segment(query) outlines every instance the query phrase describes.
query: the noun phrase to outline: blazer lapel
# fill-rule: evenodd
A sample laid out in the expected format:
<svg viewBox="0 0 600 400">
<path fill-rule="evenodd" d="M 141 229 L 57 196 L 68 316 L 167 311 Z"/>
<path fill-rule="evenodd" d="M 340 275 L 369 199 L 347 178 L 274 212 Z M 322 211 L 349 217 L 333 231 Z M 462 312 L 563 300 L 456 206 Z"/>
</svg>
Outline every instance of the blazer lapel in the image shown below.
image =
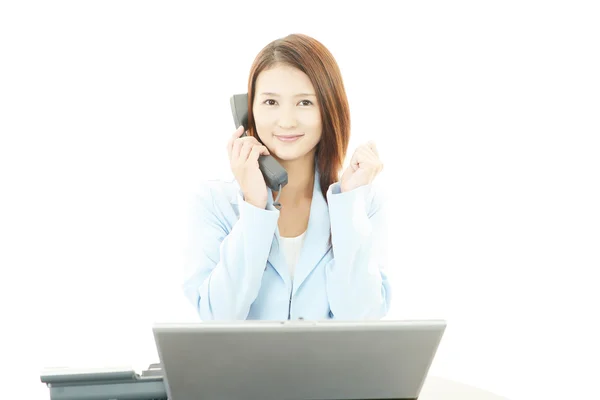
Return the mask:
<svg viewBox="0 0 600 400">
<path fill-rule="evenodd" d="M 288 288 L 291 286 L 291 277 L 285 256 L 280 249 L 280 232 L 277 224 L 274 235 L 270 252 L 267 260 L 277 272 L 285 283 Z M 273 190 L 267 187 L 268 192 L 267 201 L 267 209 L 276 210 L 274 205 Z"/>
<path fill-rule="evenodd" d="M 279 242 L 280 234 L 279 228 L 277 225 L 274 235 L 270 252 L 267 260 L 277 272 L 285 283 L 288 288 L 291 286 L 291 278 L 288 265 L 284 255 L 280 248 L 280 240 Z M 268 187 L 268 206 L 273 207 L 273 199 L 272 190 Z"/>
</svg>

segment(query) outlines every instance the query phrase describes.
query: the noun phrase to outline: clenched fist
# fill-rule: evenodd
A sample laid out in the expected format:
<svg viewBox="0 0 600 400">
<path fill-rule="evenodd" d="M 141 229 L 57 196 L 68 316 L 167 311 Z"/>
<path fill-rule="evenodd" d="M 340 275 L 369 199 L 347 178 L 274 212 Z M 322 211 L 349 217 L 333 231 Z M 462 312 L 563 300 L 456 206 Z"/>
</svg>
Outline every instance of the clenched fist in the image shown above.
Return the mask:
<svg viewBox="0 0 600 400">
<path fill-rule="evenodd" d="M 350 164 L 341 177 L 341 191 L 345 193 L 361 186 L 370 184 L 383 168 L 383 163 L 379 160 L 379 155 L 374 142 L 371 141 L 357 148 L 352 157 Z"/>
</svg>

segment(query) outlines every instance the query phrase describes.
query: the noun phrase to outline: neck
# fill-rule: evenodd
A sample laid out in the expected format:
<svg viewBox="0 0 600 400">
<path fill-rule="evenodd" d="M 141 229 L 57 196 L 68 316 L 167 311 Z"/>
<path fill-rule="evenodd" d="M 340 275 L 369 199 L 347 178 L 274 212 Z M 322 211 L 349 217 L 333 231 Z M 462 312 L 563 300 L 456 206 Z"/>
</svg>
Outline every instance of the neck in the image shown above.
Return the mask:
<svg viewBox="0 0 600 400">
<path fill-rule="evenodd" d="M 311 200 L 313 195 L 315 167 L 315 162 L 314 155 L 311 151 L 307 156 L 300 159 L 290 161 L 278 160 L 281 165 L 288 172 L 288 182 L 282 190 L 279 200 L 280 204 L 287 204 L 291 206 L 297 205 L 302 202 L 307 200 Z M 278 192 L 273 192 L 273 198 L 277 198 Z"/>
</svg>

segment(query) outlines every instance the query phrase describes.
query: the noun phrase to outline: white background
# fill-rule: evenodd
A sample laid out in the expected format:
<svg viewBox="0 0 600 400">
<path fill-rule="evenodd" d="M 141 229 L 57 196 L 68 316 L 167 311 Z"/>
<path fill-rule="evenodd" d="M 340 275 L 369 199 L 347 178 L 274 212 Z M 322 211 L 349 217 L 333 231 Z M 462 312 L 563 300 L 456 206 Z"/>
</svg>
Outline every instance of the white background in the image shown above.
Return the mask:
<svg viewBox="0 0 600 400">
<path fill-rule="evenodd" d="M 129 365 L 139 369 L 158 360 L 150 329 L 155 321 L 193 321 L 197 318 L 180 291 L 188 200 L 200 180 L 230 176 L 224 146 L 234 128 L 229 107 L 229 95 L 246 91 L 249 69 L 256 54 L 270 41 L 294 32 L 306 33 L 326 44 L 340 64 L 350 101 L 353 122 L 351 150 L 367 139 L 377 140 L 386 169 L 378 178 L 388 186 L 392 205 L 389 272 L 395 287 L 392 318 L 445 318 L 450 323 L 430 373 L 491 391 L 511 399 L 600 398 L 592 383 L 599 380 L 598 280 L 595 276 L 600 263 L 600 14 L 592 2 L 359 2 L 256 2 L 201 5 L 192 2 L 74 1 L 33 2 L 9 1 L 0 5 L 0 227 L 2 371 L 2 392 L 24 388 L 17 398 L 49 398 L 38 376 L 43 367 Z"/>
</svg>

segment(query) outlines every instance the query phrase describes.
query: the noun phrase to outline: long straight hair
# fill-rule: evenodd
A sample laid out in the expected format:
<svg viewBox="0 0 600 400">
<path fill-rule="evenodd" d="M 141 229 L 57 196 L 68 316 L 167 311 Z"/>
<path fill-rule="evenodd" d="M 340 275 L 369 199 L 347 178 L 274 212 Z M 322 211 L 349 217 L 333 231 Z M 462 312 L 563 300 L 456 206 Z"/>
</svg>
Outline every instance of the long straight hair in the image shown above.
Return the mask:
<svg viewBox="0 0 600 400">
<path fill-rule="evenodd" d="M 323 196 L 327 202 L 326 194 L 330 185 L 338 181 L 342 170 L 350 138 L 350 114 L 348 101 L 339 66 L 331 53 L 322 43 L 311 37 L 304 34 L 291 34 L 286 37 L 274 40 L 262 49 L 256 57 L 252 65 L 248 82 L 248 135 L 257 137 L 252 107 L 254 101 L 256 81 L 260 73 L 279 64 L 287 65 L 298 69 L 307 75 L 316 91 L 322 123 L 322 135 L 316 151 L 316 164 L 320 177 L 320 188 Z"/>
</svg>

